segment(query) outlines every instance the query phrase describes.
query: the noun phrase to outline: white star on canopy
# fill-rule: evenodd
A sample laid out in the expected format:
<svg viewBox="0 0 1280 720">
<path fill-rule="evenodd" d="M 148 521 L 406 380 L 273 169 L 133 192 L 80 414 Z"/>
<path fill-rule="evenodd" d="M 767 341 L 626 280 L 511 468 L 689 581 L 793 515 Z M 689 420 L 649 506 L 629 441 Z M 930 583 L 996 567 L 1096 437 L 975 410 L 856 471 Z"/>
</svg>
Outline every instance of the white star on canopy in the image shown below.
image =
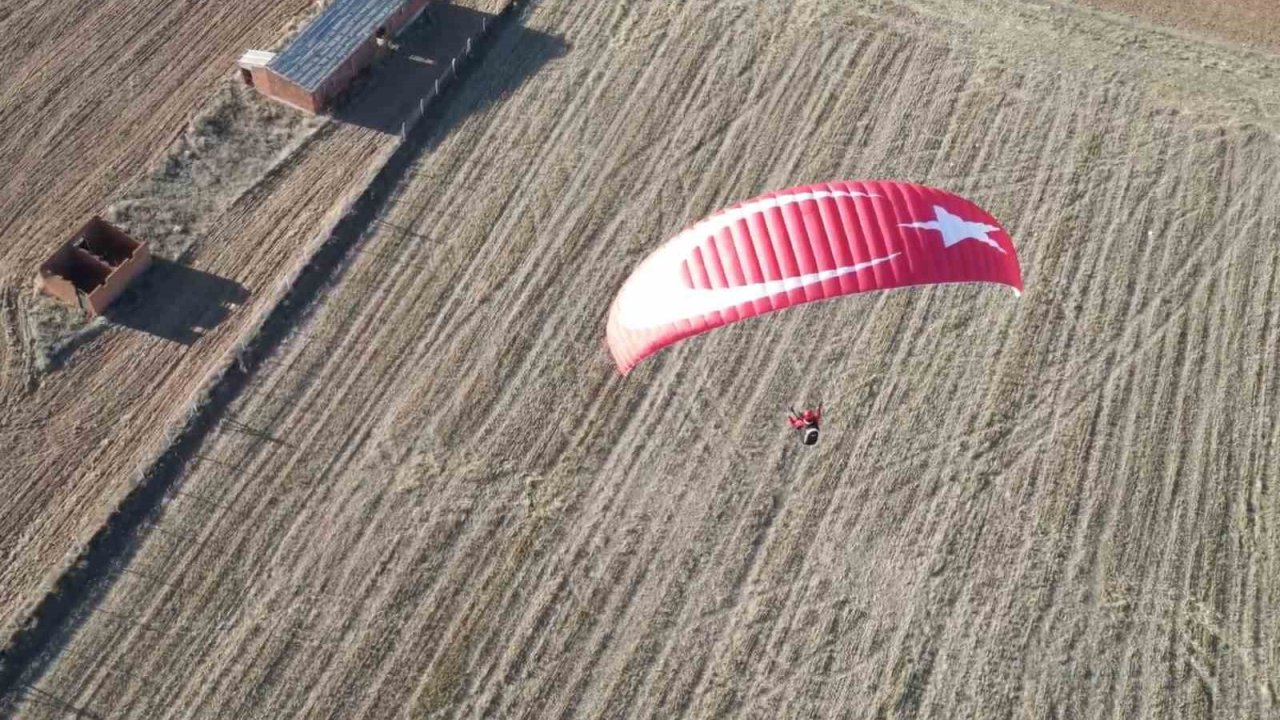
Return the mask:
<svg viewBox="0 0 1280 720">
<path fill-rule="evenodd" d="M 997 242 L 987 234 L 1001 228 L 983 223 L 967 221 L 960 217 L 949 212 L 941 206 L 933 205 L 935 219 L 930 221 L 905 223 L 900 224 L 901 227 L 909 227 L 935 230 L 941 233 L 944 246 L 948 248 L 967 239 L 973 239 L 990 246 L 1002 253 L 1007 253 Z"/>
</svg>

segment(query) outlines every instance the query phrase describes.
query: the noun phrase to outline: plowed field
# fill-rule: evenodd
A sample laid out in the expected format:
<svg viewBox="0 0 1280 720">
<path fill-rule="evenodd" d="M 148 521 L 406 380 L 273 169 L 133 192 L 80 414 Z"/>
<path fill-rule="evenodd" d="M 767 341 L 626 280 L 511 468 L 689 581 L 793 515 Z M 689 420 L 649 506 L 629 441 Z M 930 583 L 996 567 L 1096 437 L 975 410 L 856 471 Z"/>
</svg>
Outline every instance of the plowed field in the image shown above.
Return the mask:
<svg viewBox="0 0 1280 720">
<path fill-rule="evenodd" d="M 1280 112 L 1276 60 L 1059 6 L 1012 2 L 583 2 L 545 0 L 491 48 L 340 273 L 202 442 L 160 515 L 21 705 L 21 716 L 172 717 L 889 717 L 1268 717 L 1279 711 L 1280 468 Z M 1020 300 L 992 288 L 927 288 L 813 305 L 740 324 L 671 349 L 619 379 L 601 345 L 606 306 L 630 267 L 658 242 L 715 208 L 764 190 L 833 177 L 907 177 L 972 196 L 1005 222 L 1020 249 L 1027 291 Z M 350 191 L 333 165 L 358 167 L 380 135 L 343 125 L 325 133 L 229 217 L 229 238 L 266 224 L 280 239 L 318 222 L 291 209 Z M 210 254 L 210 271 L 259 288 L 284 275 L 284 249 L 264 240 L 260 256 Z M 822 399 L 828 413 L 821 445 L 801 448 L 784 425 L 785 406 Z M 189 374 L 208 366 L 156 346 L 143 362 Z M 159 399 L 133 412 L 178 412 Z"/>
<path fill-rule="evenodd" d="M 273 45 L 285 29 L 306 17 L 305 9 L 276 2 L 270 12 L 215 3 L 141 3 L 106 2 L 45 44 L 28 49 L 29 58 L 14 61 L 22 71 L 0 81 L 0 147 L 0 163 L 8 162 L 0 232 L 16 241 L 5 245 L 0 263 L 0 439 L 5 500 L 0 515 L 0 633 L 7 639 L 190 417 L 209 386 L 251 336 L 350 202 L 363 191 L 397 143 L 391 113 L 364 112 L 357 121 L 331 120 L 249 186 L 238 190 L 180 262 L 151 272 L 140 308 L 77 350 L 63 369 L 43 376 L 35 372 L 27 317 L 32 280 L 40 262 L 94 212 L 102 212 L 135 174 L 157 159 L 230 71 L 241 49 Z M 456 52 L 481 15 L 462 6 L 441 16 L 429 55 L 436 62 Z M 42 19 L 39 2 L 9 15 L 0 31 L 18 33 L 29 14 Z M 131 68 L 149 80 L 140 98 L 126 91 Z M 421 73 L 422 87 L 407 87 L 403 77 L 383 78 L 406 93 L 422 92 L 431 82 Z M 77 111 L 83 115 L 38 142 L 27 134 L 48 131 Z M 38 123 L 31 112 L 43 102 L 54 108 Z M 60 42 L 89 48 L 77 54 L 59 53 Z M 148 103 L 150 115 L 129 116 L 138 109 L 130 103 Z M 79 70 L 83 83 L 54 81 Z M 149 12 L 155 28 L 134 27 Z M 375 82 L 368 91 L 379 94 L 386 87 Z M 481 10 L 496 3 L 476 0 Z"/>
</svg>

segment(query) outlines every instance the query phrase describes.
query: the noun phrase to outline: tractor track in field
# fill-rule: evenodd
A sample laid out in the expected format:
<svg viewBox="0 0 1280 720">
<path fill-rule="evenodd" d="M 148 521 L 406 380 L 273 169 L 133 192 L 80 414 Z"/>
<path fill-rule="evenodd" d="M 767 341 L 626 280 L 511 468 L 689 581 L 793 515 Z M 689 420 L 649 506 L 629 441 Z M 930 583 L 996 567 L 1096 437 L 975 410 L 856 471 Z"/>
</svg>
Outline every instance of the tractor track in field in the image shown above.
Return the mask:
<svg viewBox="0 0 1280 720">
<path fill-rule="evenodd" d="M 74 711 L 112 717 L 834 716 L 851 707 L 868 716 L 1273 715 L 1278 624 L 1266 611 L 1280 596 L 1277 400 L 1280 372 L 1272 355 L 1280 319 L 1274 300 L 1280 255 L 1266 229 L 1280 225 L 1280 145 L 1265 105 L 1269 59 L 1142 28 L 1059 3 L 951 2 L 581 3 L 541 0 L 518 31 L 503 34 L 446 109 L 426 152 L 404 155 L 393 185 L 359 217 L 304 302 L 281 304 L 264 344 L 166 482 L 173 489 L 70 635 L 58 638 L 15 712 L 34 719 Z M 830 177 L 908 177 L 975 196 L 1011 229 L 1026 272 L 1023 298 L 971 286 L 897 292 L 808 306 L 732 326 L 660 354 L 620 380 L 600 345 L 605 308 L 629 268 L 657 242 L 713 209 L 768 188 Z M 266 207 L 314 193 L 325 164 L 354 163 L 375 141 L 340 127 L 237 214 L 246 233 Z M 828 404 L 822 445 L 804 452 L 778 426 L 785 405 L 820 399 Z M 1169 91 L 1167 73 L 1208 79 L 1203 97 Z M 279 262 L 257 269 L 256 288 L 279 276 Z"/>
</svg>

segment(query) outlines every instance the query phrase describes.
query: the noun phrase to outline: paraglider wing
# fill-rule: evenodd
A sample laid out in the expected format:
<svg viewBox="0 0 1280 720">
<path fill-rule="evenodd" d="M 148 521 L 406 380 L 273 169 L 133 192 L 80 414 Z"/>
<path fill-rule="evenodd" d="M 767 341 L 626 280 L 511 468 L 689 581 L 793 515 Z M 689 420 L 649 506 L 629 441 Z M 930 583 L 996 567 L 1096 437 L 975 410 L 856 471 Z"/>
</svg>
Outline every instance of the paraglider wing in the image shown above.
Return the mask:
<svg viewBox="0 0 1280 720">
<path fill-rule="evenodd" d="M 678 341 L 742 319 L 800 304 L 851 294 L 913 285 L 964 282 L 993 282 L 1022 291 L 1020 270 L 1011 238 L 992 216 L 970 201 L 943 190 L 897 181 L 853 181 L 816 184 L 765 194 L 716 213 L 681 232 L 647 257 L 624 283 L 611 308 L 607 326 L 607 343 L 621 373 L 627 373 L 642 359 Z"/>
</svg>

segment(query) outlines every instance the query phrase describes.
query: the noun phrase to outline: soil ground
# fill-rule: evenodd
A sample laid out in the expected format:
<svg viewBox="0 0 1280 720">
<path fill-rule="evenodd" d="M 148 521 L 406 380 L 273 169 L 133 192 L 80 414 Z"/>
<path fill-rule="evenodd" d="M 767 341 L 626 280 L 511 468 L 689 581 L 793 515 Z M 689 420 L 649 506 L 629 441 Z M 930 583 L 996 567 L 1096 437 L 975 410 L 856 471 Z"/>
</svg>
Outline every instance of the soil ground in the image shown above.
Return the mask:
<svg viewBox="0 0 1280 720">
<path fill-rule="evenodd" d="M 170 112 L 169 127 L 135 116 L 132 125 L 71 124 L 49 139 L 43 155 L 19 144 L 0 144 L 0 153 L 13 153 L 13 184 L 2 198 L 22 210 L 6 217 L 5 236 L 31 240 L 7 245 L 0 263 L 0 447 L 4 447 L 3 478 L 8 495 L 0 513 L 0 633 L 8 639 L 44 595 L 195 412 L 211 383 L 235 358 L 356 196 L 362 193 L 398 143 L 399 121 L 447 60 L 478 27 L 488 0 L 440 12 L 431 49 L 418 54 L 420 86 L 393 75 L 372 80 L 361 92 L 386 98 L 388 83 L 400 91 L 382 112 L 365 111 L 356 119 L 333 118 L 311 131 L 299 145 L 241 181 L 233 193 L 196 195 L 191 208 L 204 208 L 199 237 L 142 237 L 164 247 L 182 247 L 176 262 L 159 262 L 104 325 L 99 325 L 53 373 L 41 372 L 41 337 L 33 322 L 45 306 L 30 290 L 36 268 L 89 214 L 117 209 L 212 99 L 244 47 L 271 47 L 282 33 L 307 15 L 301 10 L 264 16 L 278 21 L 271 34 L 243 24 L 223 27 L 230 5 L 163 3 L 155 9 L 157 28 L 134 38 L 171 54 L 204 52 L 199 71 L 177 61 L 132 57 L 134 70 L 151 72 L 149 88 L 171 87 L 169 96 L 151 90 L 133 99 L 117 85 L 132 56 L 106 63 L 118 35 L 132 27 L 139 5 L 112 1 L 98 6 L 61 43 L 113 29 L 92 60 L 103 77 L 80 87 L 84 96 L 60 97 L 71 88 L 45 79 L 40 62 L 66 61 L 50 47 L 31 48 L 30 72 L 8 89 L 0 120 L 0 137 L 12 139 L 35 130 L 28 116 L 10 112 L 26 95 L 47 93 L 58 107 L 89 103 L 131 111 L 129 101 L 152 103 L 153 112 Z M 58 164 L 75 160 L 63 153 L 82 143 L 77 173 Z M 187 39 L 170 47 L 163 29 Z M 356 96 L 347 112 L 360 111 L 362 95 Z M 245 22 L 264 17 L 247 11 Z"/>
<path fill-rule="evenodd" d="M 1200 35 L 1238 43 L 1262 51 L 1274 53 L 1280 50 L 1280 6 L 1270 0 L 1161 0 L 1077 0 L 1082 4 L 1113 12 L 1126 14 L 1152 26 L 1162 26 L 1175 28 L 1190 35 Z"/>
<path fill-rule="evenodd" d="M 1278 512 L 1280 285 L 1280 99 L 1276 59 L 1055 4 L 917 2 L 586 3 L 546 0 L 497 42 L 336 279 L 205 441 L 155 524 L 21 706 L 24 717 L 539 716 L 1270 716 L 1277 712 L 1280 579 Z M 4 617 L 14 619 L 182 422 L 202 388 L 267 313 L 342 199 L 352 196 L 392 142 L 383 120 L 336 120 L 234 204 L 189 265 L 240 302 L 178 308 L 163 329 L 227 314 L 187 345 L 159 332 L 107 331 L 45 380 L 8 373 L 5 470 L 17 489 L 4 517 Z M 1019 246 L 1028 291 L 1020 301 L 990 288 L 933 288 L 804 307 L 694 339 L 618 379 L 599 343 L 609 298 L 631 266 L 659 241 L 717 207 L 769 188 L 835 177 L 910 177 L 975 197 L 1006 223 Z M 822 445 L 808 451 L 789 438 L 779 410 L 805 400 L 825 400 L 830 413 Z"/>
</svg>

